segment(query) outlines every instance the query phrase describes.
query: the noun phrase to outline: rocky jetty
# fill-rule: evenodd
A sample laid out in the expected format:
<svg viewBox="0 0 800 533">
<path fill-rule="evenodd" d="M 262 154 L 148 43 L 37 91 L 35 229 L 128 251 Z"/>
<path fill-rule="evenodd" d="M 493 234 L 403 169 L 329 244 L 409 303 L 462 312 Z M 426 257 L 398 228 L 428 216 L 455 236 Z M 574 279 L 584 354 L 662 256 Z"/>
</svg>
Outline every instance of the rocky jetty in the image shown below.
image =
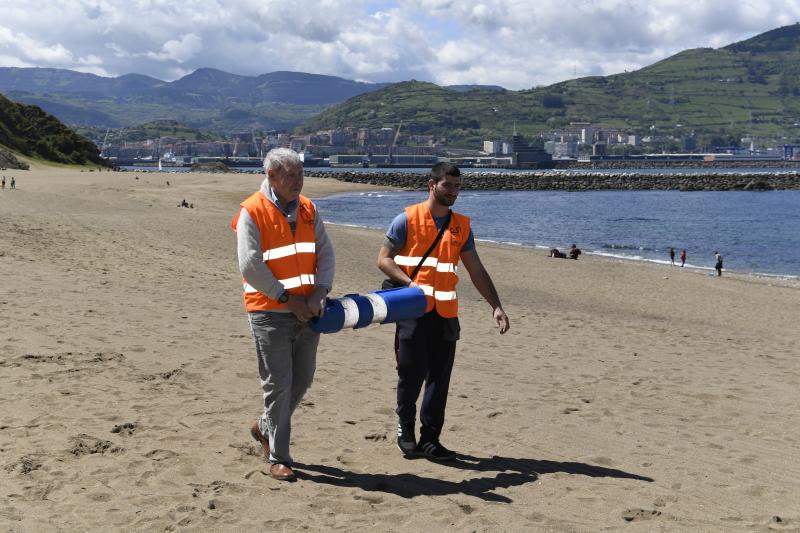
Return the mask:
<svg viewBox="0 0 800 533">
<path fill-rule="evenodd" d="M 600 169 L 608 170 L 617 169 L 673 169 L 684 168 L 716 170 L 722 169 L 745 168 L 751 169 L 756 168 L 776 168 L 800 170 L 800 161 L 794 160 L 728 160 L 720 159 L 711 161 L 689 160 L 608 160 L 586 161 L 556 161 L 554 168 L 575 170 Z"/>
<path fill-rule="evenodd" d="M 608 172 L 583 172 L 573 170 L 567 171 L 469 172 L 462 183 L 462 190 L 568 190 L 572 191 L 595 190 L 671 190 L 694 191 L 730 191 L 743 190 L 752 191 L 800 189 L 800 171 L 790 171 L 734 173 L 729 172 L 685 173 L 676 172 L 666 173 Z M 334 178 L 342 181 L 412 189 L 426 189 L 427 174 L 400 172 L 327 172 L 316 169 L 307 169 L 305 175 L 326 178 Z"/>
<path fill-rule="evenodd" d="M 191 172 L 216 173 L 224 173 L 235 172 L 232 170 L 222 162 L 210 162 L 208 163 L 196 163 L 192 164 L 191 168 Z"/>
</svg>

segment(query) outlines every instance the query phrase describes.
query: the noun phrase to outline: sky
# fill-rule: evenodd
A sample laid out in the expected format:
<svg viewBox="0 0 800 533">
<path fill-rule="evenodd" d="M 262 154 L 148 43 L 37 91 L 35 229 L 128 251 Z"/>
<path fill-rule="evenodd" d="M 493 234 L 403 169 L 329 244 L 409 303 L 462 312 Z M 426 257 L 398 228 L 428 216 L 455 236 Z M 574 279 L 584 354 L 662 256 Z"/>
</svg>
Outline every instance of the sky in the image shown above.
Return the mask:
<svg viewBox="0 0 800 533">
<path fill-rule="evenodd" d="M 205 66 L 243 75 L 254 75 L 283 70 L 333 75 L 362 81 L 393 82 L 414 79 L 441 84 L 489 84 L 519 90 L 589 75 L 606 75 L 636 70 L 689 48 L 724 46 L 775 28 L 800 21 L 800 2 L 793 0 L 651 0 L 647 2 L 613 0 L 121 0 L 0 0 L 0 66 L 65 68 L 105 76 L 139 73 L 170 82 Z"/>
</svg>

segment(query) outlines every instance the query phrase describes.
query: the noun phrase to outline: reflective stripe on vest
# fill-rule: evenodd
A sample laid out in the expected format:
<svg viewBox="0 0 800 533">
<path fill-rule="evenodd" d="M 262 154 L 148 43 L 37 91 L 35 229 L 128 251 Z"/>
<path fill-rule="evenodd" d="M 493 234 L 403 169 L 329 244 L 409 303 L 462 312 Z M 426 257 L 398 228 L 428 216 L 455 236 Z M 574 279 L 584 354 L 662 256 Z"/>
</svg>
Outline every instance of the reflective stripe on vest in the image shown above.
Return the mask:
<svg viewBox="0 0 800 533">
<path fill-rule="evenodd" d="M 271 260 L 278 259 L 299 253 L 315 253 L 315 242 L 299 242 L 297 243 L 266 250 L 263 254 L 263 258 L 265 262 Z"/>
<path fill-rule="evenodd" d="M 430 267 L 435 267 L 438 272 L 448 272 L 457 273 L 457 265 L 452 263 L 439 262 L 437 258 L 429 256 L 424 261 L 421 268 Z M 406 256 L 397 255 L 394 259 L 396 264 L 400 266 L 408 266 L 412 267 L 412 271 L 419 263 L 422 257 Z"/>
<path fill-rule="evenodd" d="M 299 276 L 291 278 L 278 280 L 287 290 L 299 287 L 303 285 L 308 285 L 315 286 L 315 275 L 306 275 L 304 274 Z M 246 282 L 245 281 L 243 285 L 245 293 L 256 293 L 259 291 Z"/>
<path fill-rule="evenodd" d="M 311 294 L 315 285 L 317 261 L 315 239 L 315 212 L 313 203 L 303 196 L 299 196 L 295 229 L 293 233 L 285 215 L 259 191 L 252 195 L 240 205 L 246 210 L 259 229 L 263 259 L 267 267 L 289 293 L 306 296 Z M 287 307 L 257 290 L 243 278 L 243 288 L 245 308 L 249 312 L 255 311 L 283 309 Z M 238 215 L 232 220 L 232 226 L 235 231 Z"/>
<path fill-rule="evenodd" d="M 439 315 L 445 317 L 457 317 L 458 303 L 456 287 L 458 281 L 457 270 L 461 249 L 469 234 L 470 223 L 468 217 L 453 212 L 448 228 L 444 233 L 440 242 L 425 260 L 420 268 L 415 280 L 427 297 L 427 312 L 435 308 Z M 419 263 L 425 252 L 436 237 L 438 230 L 431 214 L 424 202 L 405 208 L 408 223 L 407 242 L 394 260 L 409 276 Z"/>
</svg>

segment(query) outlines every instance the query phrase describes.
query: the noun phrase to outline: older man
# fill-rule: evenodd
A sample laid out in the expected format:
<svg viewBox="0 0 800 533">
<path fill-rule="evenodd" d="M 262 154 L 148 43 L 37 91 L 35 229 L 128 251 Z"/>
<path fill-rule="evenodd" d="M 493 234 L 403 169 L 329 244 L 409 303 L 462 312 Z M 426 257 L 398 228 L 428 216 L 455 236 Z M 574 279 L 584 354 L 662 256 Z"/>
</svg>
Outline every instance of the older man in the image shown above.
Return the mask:
<svg viewBox="0 0 800 533">
<path fill-rule="evenodd" d="M 241 209 L 231 223 L 237 237 L 239 267 L 243 277 L 244 302 L 255 344 L 263 396 L 263 414 L 251 427 L 251 436 L 261 444 L 273 478 L 290 481 L 296 479 L 289 451 L 292 415 L 313 380 L 319 336 L 308 327 L 307 320 L 322 314 L 326 295 L 331 289 L 334 273 L 334 256 L 332 246 L 314 204 L 300 194 L 303 186 L 303 168 L 298 154 L 291 150 L 280 148 L 269 151 L 264 162 L 266 177 L 259 190 L 241 203 Z"/>
</svg>

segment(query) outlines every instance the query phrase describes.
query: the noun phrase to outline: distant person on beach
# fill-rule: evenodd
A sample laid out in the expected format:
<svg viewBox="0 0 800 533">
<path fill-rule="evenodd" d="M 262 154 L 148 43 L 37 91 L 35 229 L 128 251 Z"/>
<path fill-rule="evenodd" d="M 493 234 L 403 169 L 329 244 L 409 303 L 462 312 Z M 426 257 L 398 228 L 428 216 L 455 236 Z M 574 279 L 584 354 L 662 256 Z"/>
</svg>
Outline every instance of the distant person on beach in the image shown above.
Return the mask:
<svg viewBox="0 0 800 533">
<path fill-rule="evenodd" d="M 236 235 L 239 267 L 243 277 L 244 303 L 255 344 L 260 379 L 263 392 L 263 413 L 250 428 L 251 436 L 260 443 L 270 467 L 270 476 L 278 480 L 291 481 L 295 479 L 290 452 L 291 417 L 314 378 L 319 334 L 311 330 L 307 323 L 313 316 L 322 316 L 326 297 L 332 286 L 334 271 L 334 257 L 333 248 L 314 203 L 300 194 L 303 186 L 303 168 L 299 155 L 291 149 L 277 148 L 269 152 L 264 161 L 266 176 L 259 190 L 242 202 L 240 211 L 231 222 Z"/>
<path fill-rule="evenodd" d="M 556 248 L 552 248 L 551 250 L 550 248 L 549 254 L 548 256 L 552 258 L 567 258 L 567 255 L 561 252 Z"/>
<path fill-rule="evenodd" d="M 681 267 L 683 267 L 685 266 L 686 258 L 687 254 L 685 249 L 682 249 L 680 255 Z"/>
<path fill-rule="evenodd" d="M 440 443 L 440 435 L 444 425 L 446 404 L 460 326 L 458 319 L 457 276 L 456 267 L 461 260 L 478 292 L 492 307 L 492 316 L 502 334 L 509 330 L 509 321 L 493 283 L 477 254 L 469 218 L 449 209 L 457 199 L 461 185 L 461 172 L 454 164 L 438 162 L 432 169 L 427 183 L 429 195 L 424 202 L 409 206 L 392 221 L 378 256 L 378 268 L 395 282 L 411 287 L 419 287 L 425 293 L 427 303 L 425 315 L 415 320 L 399 321 L 396 326 L 395 349 L 398 377 L 397 391 L 398 447 L 405 457 L 420 456 L 435 460 L 451 460 L 457 455 Z M 417 402 L 424 381 L 425 387 L 420 410 L 421 429 L 419 443 L 415 437 Z M 423 263 L 422 258 L 430 248 L 430 253 Z M 412 275 L 419 265 L 418 271 L 412 280 Z"/>
<path fill-rule="evenodd" d="M 579 248 L 577 248 L 576 244 L 572 244 L 570 250 L 568 251 L 568 255 L 570 259 L 577 260 L 579 256 L 580 256 L 582 252 Z"/>
<path fill-rule="evenodd" d="M 4 176 L 2 176 L 2 189 L 5 189 L 6 183 L 6 177 Z"/>
<path fill-rule="evenodd" d="M 10 182 L 10 187 L 11 189 L 15 189 L 16 181 L 15 182 L 15 177 L 12 176 Z"/>
<path fill-rule="evenodd" d="M 714 255 L 715 253 L 715 267 L 714 267 L 717 272 L 718 277 L 722 275 L 723 263 L 723 258 L 719 252 L 715 250 Z"/>
<path fill-rule="evenodd" d="M 675 265 L 675 255 L 676 253 L 674 247 L 671 247 L 669 250 L 669 254 L 672 267 L 673 266 Z"/>
</svg>

